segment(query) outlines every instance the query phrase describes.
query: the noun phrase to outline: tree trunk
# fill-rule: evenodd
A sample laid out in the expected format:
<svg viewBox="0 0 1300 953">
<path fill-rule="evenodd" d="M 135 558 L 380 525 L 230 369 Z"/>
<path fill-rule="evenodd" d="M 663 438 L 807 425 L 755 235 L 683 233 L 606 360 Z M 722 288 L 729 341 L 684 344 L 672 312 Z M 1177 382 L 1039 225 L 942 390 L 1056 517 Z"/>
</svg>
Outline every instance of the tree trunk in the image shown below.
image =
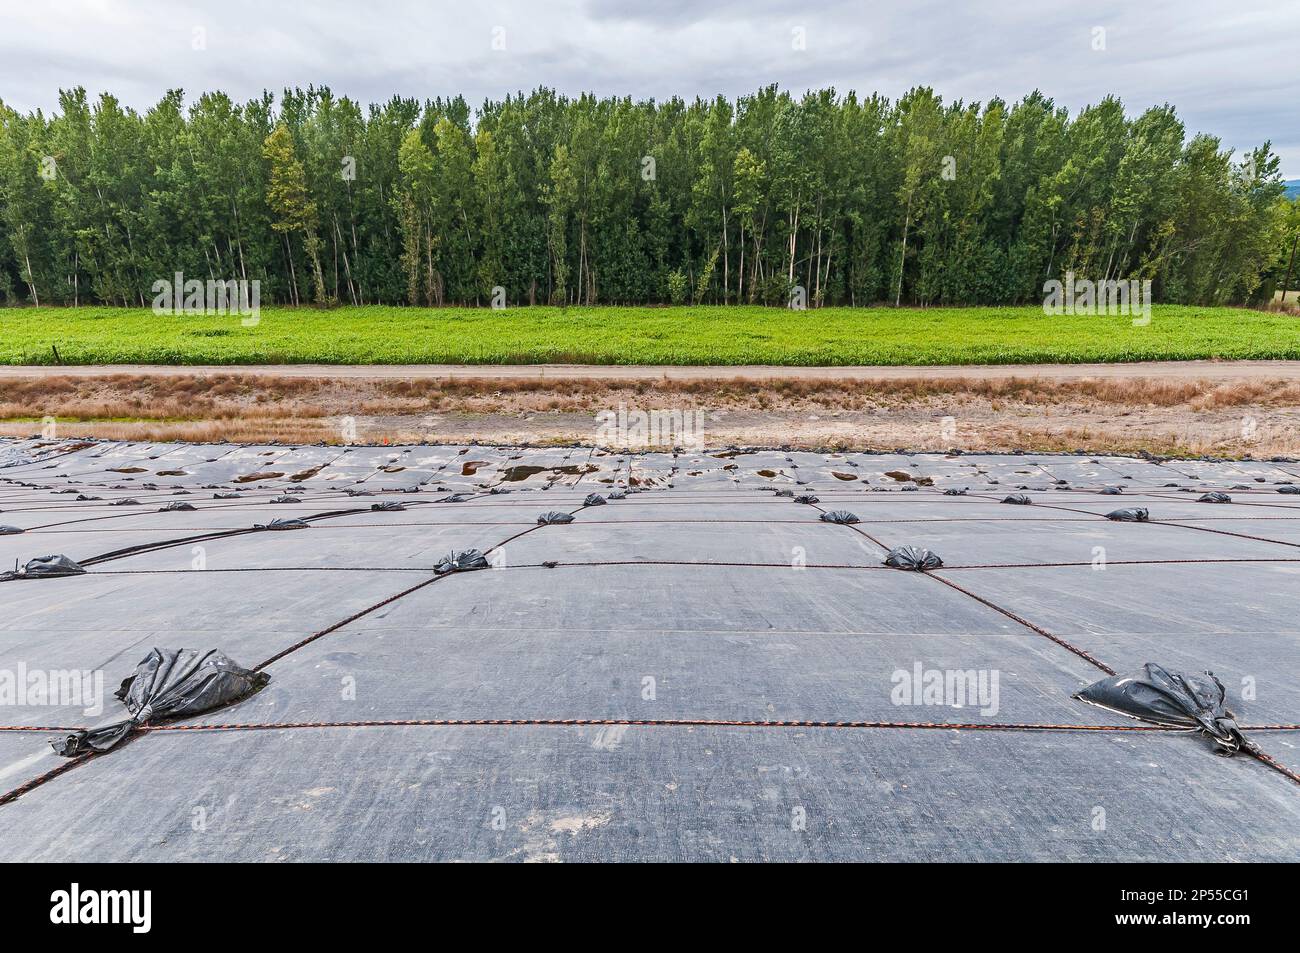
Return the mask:
<svg viewBox="0 0 1300 953">
<path fill-rule="evenodd" d="M 901 294 L 905 269 L 905 259 L 908 235 L 910 227 L 910 211 L 912 200 L 910 192 L 907 207 L 905 218 L 905 226 L 902 241 L 902 246 L 900 258 L 900 272 L 897 285 L 895 308 L 900 307 L 901 303 Z"/>
</svg>

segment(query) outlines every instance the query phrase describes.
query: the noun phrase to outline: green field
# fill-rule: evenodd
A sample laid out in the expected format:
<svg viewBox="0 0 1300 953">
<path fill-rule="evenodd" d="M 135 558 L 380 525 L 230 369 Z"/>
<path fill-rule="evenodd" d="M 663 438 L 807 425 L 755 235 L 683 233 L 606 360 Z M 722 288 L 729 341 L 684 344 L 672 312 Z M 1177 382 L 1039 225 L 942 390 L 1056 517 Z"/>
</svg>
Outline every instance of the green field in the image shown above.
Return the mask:
<svg viewBox="0 0 1300 953">
<path fill-rule="evenodd" d="M 1300 359 L 1300 319 L 1246 309 L 1156 306 L 1149 326 L 1135 327 L 1126 316 L 1045 316 L 1039 306 L 953 309 L 830 308 L 800 312 L 756 307 L 629 307 L 480 309 L 342 308 L 331 310 L 265 308 L 256 327 L 244 327 L 236 316 L 157 316 L 147 309 L 81 308 L 0 308 L 0 364 L 176 364 L 323 363 L 356 364 L 521 364 L 544 363 L 717 365 L 886 365 L 1064 363 L 1194 359 Z"/>
</svg>

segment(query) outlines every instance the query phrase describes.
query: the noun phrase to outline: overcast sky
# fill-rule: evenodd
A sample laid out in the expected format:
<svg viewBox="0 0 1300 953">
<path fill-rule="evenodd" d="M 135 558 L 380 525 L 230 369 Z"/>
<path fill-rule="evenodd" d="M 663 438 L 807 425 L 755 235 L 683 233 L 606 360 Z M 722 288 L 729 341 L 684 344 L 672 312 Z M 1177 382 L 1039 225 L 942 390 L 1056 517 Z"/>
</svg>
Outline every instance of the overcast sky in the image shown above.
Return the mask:
<svg viewBox="0 0 1300 953">
<path fill-rule="evenodd" d="M 476 0 L 409 2 L 390 0 L 187 0 L 0 0 L 0 99 L 21 110 L 54 107 L 58 88 L 82 85 L 93 93 L 109 90 L 130 106 L 145 110 L 168 88 L 184 87 L 191 101 L 199 91 L 221 89 L 240 99 L 291 85 L 323 84 L 361 101 L 383 101 L 394 93 L 421 98 L 462 93 L 475 106 L 485 98 L 546 84 L 570 94 L 582 91 L 660 98 L 744 93 L 773 82 L 796 92 L 824 86 L 897 96 L 913 85 L 929 85 L 946 98 L 1015 100 L 1037 87 L 1073 110 L 1115 92 L 1131 112 L 1168 101 L 1176 106 L 1190 132 L 1209 131 L 1239 149 L 1272 139 L 1286 178 L 1300 178 L 1300 3 L 1295 0 L 1144 0 L 1125 2 L 824 0 L 796 3 L 772 0 Z"/>
</svg>

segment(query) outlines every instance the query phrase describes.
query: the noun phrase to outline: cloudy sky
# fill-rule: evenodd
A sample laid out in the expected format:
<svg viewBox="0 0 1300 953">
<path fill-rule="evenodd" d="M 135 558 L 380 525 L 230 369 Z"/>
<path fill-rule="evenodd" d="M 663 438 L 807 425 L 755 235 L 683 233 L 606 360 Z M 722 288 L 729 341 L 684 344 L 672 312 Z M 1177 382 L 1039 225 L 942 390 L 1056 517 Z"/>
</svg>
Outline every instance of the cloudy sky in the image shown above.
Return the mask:
<svg viewBox="0 0 1300 953">
<path fill-rule="evenodd" d="M 218 0 L 0 0 L 0 98 L 17 109 L 52 108 L 62 86 L 112 92 L 127 104 L 144 110 L 168 88 L 181 87 L 191 96 L 217 87 L 241 99 L 289 85 L 323 84 L 362 101 L 382 101 L 394 93 L 421 98 L 461 93 L 471 102 L 545 84 L 568 94 L 582 91 L 656 98 L 743 93 L 772 82 L 795 91 L 824 86 L 897 96 L 913 85 L 930 85 L 945 97 L 983 101 L 996 94 L 1012 101 L 1037 87 L 1073 110 L 1114 92 L 1135 112 L 1153 104 L 1174 103 L 1190 130 L 1211 132 L 1238 149 L 1272 139 L 1286 178 L 1300 178 L 1300 8 L 1296 0 L 1144 0 L 1128 2 L 830 0 L 796 3 L 779 0 L 408 0 Z"/>
</svg>

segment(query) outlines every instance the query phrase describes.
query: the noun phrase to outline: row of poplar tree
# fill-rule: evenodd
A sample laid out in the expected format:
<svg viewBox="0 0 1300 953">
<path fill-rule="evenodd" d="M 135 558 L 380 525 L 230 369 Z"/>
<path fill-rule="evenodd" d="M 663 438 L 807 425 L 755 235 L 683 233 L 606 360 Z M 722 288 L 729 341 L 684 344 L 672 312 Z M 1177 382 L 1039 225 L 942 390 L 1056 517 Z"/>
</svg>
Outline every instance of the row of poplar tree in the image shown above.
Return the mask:
<svg viewBox="0 0 1300 953">
<path fill-rule="evenodd" d="M 1040 301 L 1044 282 L 1072 270 L 1079 279 L 1151 279 L 1159 301 L 1214 304 L 1263 300 L 1280 281 L 1297 220 L 1268 144 L 1236 157 L 1210 134 L 1189 135 L 1169 105 L 1130 117 L 1113 97 L 1073 115 L 1036 91 L 1015 104 L 945 102 L 925 87 L 894 100 L 821 90 L 798 97 L 772 87 L 738 99 L 643 101 L 560 96 L 547 88 L 470 108 L 461 97 L 424 102 L 401 98 L 368 107 L 316 87 L 241 103 L 212 92 L 188 106 L 178 89 L 143 114 L 79 89 L 62 92 L 56 114 L 20 113 L 0 103 L 0 297 L 9 303 L 146 305 L 159 278 L 260 280 L 262 301 L 295 304 L 488 304 L 515 304 L 788 303 L 792 293 L 819 304 L 958 305 Z"/>
</svg>

